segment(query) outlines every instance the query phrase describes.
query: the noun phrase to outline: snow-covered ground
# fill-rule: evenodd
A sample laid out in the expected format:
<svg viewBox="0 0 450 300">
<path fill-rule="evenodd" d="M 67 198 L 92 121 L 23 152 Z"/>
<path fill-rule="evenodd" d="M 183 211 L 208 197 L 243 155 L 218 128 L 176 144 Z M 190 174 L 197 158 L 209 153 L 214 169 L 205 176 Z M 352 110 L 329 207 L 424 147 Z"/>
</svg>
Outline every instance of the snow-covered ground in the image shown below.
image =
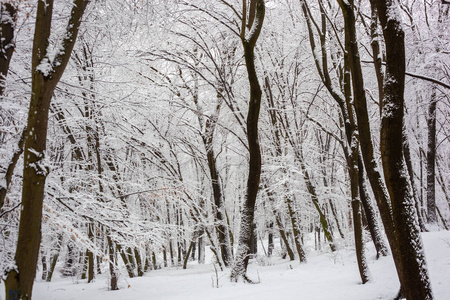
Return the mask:
<svg viewBox="0 0 450 300">
<path fill-rule="evenodd" d="M 319 254 L 310 253 L 306 264 L 274 258 L 264 267 L 262 262 L 253 261 L 249 267 L 249 277 L 256 281 L 261 281 L 257 284 L 231 283 L 228 278 L 229 270 L 218 273 L 219 288 L 216 286 L 217 278 L 212 264 L 199 265 L 194 263 L 190 264 L 187 270 L 171 268 L 148 272 L 144 277 L 129 279 L 124 275 L 119 280 L 120 291 L 107 291 L 107 275 L 101 275 L 94 283 L 88 284 L 82 280 L 55 277 L 55 282 L 48 283 L 39 281 L 34 284 L 33 300 L 66 299 L 100 300 L 173 299 L 215 300 L 220 299 L 254 299 L 263 300 L 294 299 L 315 300 L 336 299 L 355 300 L 392 299 L 397 293 L 399 286 L 391 256 L 376 260 L 372 247 L 368 244 L 368 260 L 371 273 L 371 282 L 361 285 L 354 251 L 346 249 L 340 250 L 333 254 L 329 253 Z M 423 233 L 426 255 L 435 299 L 440 300 L 450 299 L 450 232 L 446 231 Z M 4 298 L 4 284 L 0 289 L 0 299 Z"/>
</svg>

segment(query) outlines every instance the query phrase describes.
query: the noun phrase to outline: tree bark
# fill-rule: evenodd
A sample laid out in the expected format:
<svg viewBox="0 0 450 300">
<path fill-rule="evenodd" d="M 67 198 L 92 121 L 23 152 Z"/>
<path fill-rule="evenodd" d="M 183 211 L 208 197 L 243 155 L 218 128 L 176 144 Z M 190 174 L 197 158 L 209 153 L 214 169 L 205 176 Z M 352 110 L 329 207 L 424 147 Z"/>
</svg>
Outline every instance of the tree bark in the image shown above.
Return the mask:
<svg viewBox="0 0 450 300">
<path fill-rule="evenodd" d="M 119 290 L 118 285 L 118 277 L 116 271 L 115 261 L 116 261 L 115 257 L 115 253 L 114 244 L 110 236 L 110 234 L 109 230 L 107 230 L 106 235 L 108 245 L 109 259 L 110 282 L 110 287 L 109 285 L 110 290 Z"/>
<path fill-rule="evenodd" d="M 437 101 L 436 97 L 435 88 L 433 89 L 432 97 L 428 109 L 428 115 L 427 122 L 428 128 L 427 169 L 427 193 L 426 191 L 427 199 L 427 220 L 429 224 L 437 224 L 437 215 L 435 193 L 435 171 L 436 149 L 436 111 Z"/>
<path fill-rule="evenodd" d="M 347 139 L 348 145 L 350 145 L 353 134 L 352 130 L 358 128 L 356 120 L 351 119 L 348 104 L 351 100 L 352 95 L 350 81 L 351 81 L 349 67 L 349 62 L 348 53 L 344 55 L 344 69 L 342 77 L 343 81 L 342 93 L 333 86 L 327 67 L 327 55 L 324 32 L 327 30 L 324 24 L 322 27 L 323 32 L 319 32 L 321 44 L 322 59 L 322 65 L 320 62 L 320 58 L 316 53 L 316 45 L 314 39 L 312 18 L 306 1 L 302 1 L 302 9 L 307 25 L 311 49 L 314 56 L 317 70 L 322 81 L 330 94 L 339 106 L 342 116 L 344 129 Z M 365 195 L 361 194 L 360 198 L 365 208 L 367 208 L 367 213 L 371 220 L 368 224 L 373 233 L 374 243 L 380 247 L 380 253 L 387 253 L 387 248 L 384 242 L 381 238 L 381 234 L 374 218 L 376 214 L 370 214 L 374 210 L 369 198 Z M 376 181 L 376 175 L 381 178 L 380 174 L 376 172 L 376 166 L 371 166 L 372 168 L 368 174 L 371 184 L 373 190 L 377 200 L 381 199 L 378 195 L 382 193 L 382 181 Z M 371 149 L 372 153 L 369 156 L 373 158 L 373 147 L 370 139 L 364 143 L 360 139 L 360 146 L 363 154 Z M 360 173 L 359 187 L 360 193 L 365 193 L 364 181 Z M 344 153 L 349 156 L 347 147 L 343 143 Z M 327 20 L 322 20 L 323 25 Z M 366 133 L 363 138 L 368 138 Z"/>
<path fill-rule="evenodd" d="M 218 224 L 216 227 L 218 233 L 219 245 L 223 262 L 226 267 L 230 267 L 232 260 L 232 255 L 231 251 L 229 231 L 226 220 L 225 207 L 224 199 L 222 189 L 220 182 L 219 172 L 217 168 L 216 160 L 213 145 L 213 137 L 216 120 L 212 120 L 208 118 L 205 125 L 205 134 L 202 135 L 203 142 L 206 150 L 209 172 L 210 170 L 211 183 L 213 191 L 215 217 Z"/>
<path fill-rule="evenodd" d="M 58 234 L 57 240 L 56 249 L 53 249 L 57 252 L 53 254 L 50 259 L 50 265 L 47 271 L 47 275 L 45 279 L 47 283 L 48 282 L 51 282 L 52 276 L 53 276 L 56 265 L 57 262 L 59 257 L 60 251 L 62 247 L 63 237 L 62 233 Z"/>
<path fill-rule="evenodd" d="M 44 159 L 46 144 L 49 108 L 53 92 L 64 71 L 75 43 L 82 17 L 88 0 L 75 0 L 67 28 L 67 32 L 62 42 L 62 51 L 56 55 L 54 60 L 50 61 L 47 51 L 49 41 L 52 17 L 53 0 L 45 2 L 39 1 L 38 5 L 32 55 L 32 89 L 30 105 L 28 116 L 27 131 L 24 154 L 23 186 L 22 195 L 22 208 L 19 226 L 19 234 L 15 257 L 17 270 L 7 270 L 6 289 L 6 299 L 31 299 L 33 283 L 35 277 L 41 237 L 41 229 L 42 209 L 46 177 L 49 171 Z"/>
<path fill-rule="evenodd" d="M 421 211 L 420 205 L 420 201 L 417 189 L 414 178 L 414 174 L 411 157 L 409 144 L 408 137 L 406 131 L 404 127 L 403 134 L 403 147 L 404 157 L 406 165 L 411 186 L 417 214 L 418 218 L 418 220 L 421 232 L 425 232 L 426 230 Z"/>
<path fill-rule="evenodd" d="M 364 170 L 362 158 L 360 154 L 358 154 L 358 165 L 359 173 L 358 171 L 359 183 L 359 192 L 361 201 L 366 218 L 368 226 L 377 254 L 377 259 L 380 256 L 388 256 L 389 252 L 387 245 L 382 235 L 382 232 L 379 226 L 375 210 L 375 207 L 371 204 L 371 200 L 367 190 L 367 186 L 364 174 Z"/>
<path fill-rule="evenodd" d="M 129 278 L 134 278 L 135 276 L 133 263 L 130 260 L 126 252 L 119 243 L 115 243 L 116 249 L 122 259 L 127 271 Z"/>
<path fill-rule="evenodd" d="M 23 153 L 26 135 L 27 130 L 24 128 L 21 135 L 16 149 L 13 154 L 13 156 L 8 166 L 5 176 L 5 185 L 0 186 L 0 212 L 2 208 L 3 207 L 7 192 L 11 182 L 15 167 L 22 153 Z"/>
<path fill-rule="evenodd" d="M 273 208 L 274 212 L 275 221 L 276 221 L 279 231 L 281 240 L 282 240 L 286 248 L 286 250 L 290 260 L 292 261 L 295 259 L 294 254 L 289 244 L 287 237 L 280 214 L 275 208 Z M 271 205 L 272 206 L 275 201 L 272 193 L 269 189 L 267 185 L 265 185 L 264 188 L 266 192 L 268 198 Z"/>
<path fill-rule="evenodd" d="M 384 85 L 384 97 L 382 105 L 382 118 L 380 142 L 384 175 L 392 206 L 393 223 L 395 227 L 395 237 L 397 241 L 399 257 L 395 261 L 403 290 L 408 300 L 425 300 L 433 298 L 424 252 L 410 185 L 408 180 L 403 151 L 403 125 L 404 103 L 405 71 L 405 56 L 404 33 L 402 28 L 399 10 L 397 2 L 390 0 L 376 0 L 376 4 L 386 46 L 386 69 Z"/>
<path fill-rule="evenodd" d="M 274 142 L 275 146 L 275 157 L 282 157 L 281 137 L 279 121 L 277 116 L 276 109 L 272 94 L 269 79 L 266 75 L 265 80 L 264 89 L 265 89 L 267 96 L 269 110 L 269 114 L 271 122 Z M 283 198 L 287 208 L 292 227 L 294 238 L 294 243 L 296 247 L 299 258 L 301 263 L 306 262 L 306 257 L 305 253 L 301 244 L 301 234 L 300 229 L 298 225 L 296 211 L 292 207 L 293 203 L 290 195 L 288 195 L 288 188 L 286 184 L 284 186 L 284 190 L 286 194 Z M 271 202 L 273 197 L 266 186 L 267 193 L 270 196 Z M 286 244 L 286 247 L 289 254 L 289 244 Z M 282 168 L 283 173 L 286 173 L 286 169 Z"/>
<path fill-rule="evenodd" d="M 288 210 L 289 217 L 291 221 L 292 228 L 294 240 L 294 243 L 296 247 L 300 263 L 305 263 L 307 262 L 306 255 L 301 243 L 301 236 L 298 224 L 297 223 L 297 217 L 295 211 L 292 207 L 292 201 L 290 197 L 286 196 L 285 202 L 286 202 Z"/>
<path fill-rule="evenodd" d="M 10 3 L 2 3 L 0 6 L 0 97 L 3 96 L 4 91 L 5 87 L 5 80 L 7 76 L 11 59 L 15 49 L 14 36 L 15 25 L 17 17 L 17 8 L 14 4 Z"/>
<path fill-rule="evenodd" d="M 265 13 L 265 7 L 264 0 L 252 0 L 257 2 L 254 22 L 248 37 L 245 36 L 245 20 L 246 14 L 242 15 L 244 24 L 241 29 L 242 33 L 241 37 L 244 50 L 244 55 L 250 87 L 250 97 L 247 118 L 247 138 L 249 150 L 249 173 L 247 183 L 247 190 L 241 216 L 241 224 L 238 248 L 235 262 L 230 275 L 232 281 L 237 281 L 241 275 L 244 280 L 249 281 L 246 274 L 249 258 L 253 226 L 256 199 L 259 187 L 261 170 L 261 155 L 258 136 L 258 123 L 261 101 L 262 90 L 259 83 L 255 65 L 254 49 L 262 27 Z M 246 5 L 244 0 L 244 14 Z"/>
</svg>

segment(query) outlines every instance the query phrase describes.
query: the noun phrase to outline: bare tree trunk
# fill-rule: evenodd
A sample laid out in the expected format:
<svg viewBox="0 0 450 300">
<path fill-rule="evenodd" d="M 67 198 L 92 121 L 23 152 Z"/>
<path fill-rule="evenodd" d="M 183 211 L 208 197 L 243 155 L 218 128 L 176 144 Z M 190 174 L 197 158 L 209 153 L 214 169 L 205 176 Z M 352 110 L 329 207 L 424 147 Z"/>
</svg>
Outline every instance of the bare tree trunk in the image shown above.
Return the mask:
<svg viewBox="0 0 450 300">
<path fill-rule="evenodd" d="M 319 220 L 321 225 L 324 232 L 325 237 L 332 252 L 337 251 L 333 236 L 331 231 L 326 217 L 321 208 L 319 204 L 319 199 L 316 192 L 315 186 L 312 181 L 304 163 L 303 158 L 301 154 L 297 156 L 299 160 L 306 186 L 311 198 L 313 204 L 319 215 Z M 299 152 L 300 154 L 302 150 L 300 148 Z"/>
<path fill-rule="evenodd" d="M 337 213 L 336 208 L 332 200 L 330 198 L 329 202 L 330 208 L 333 215 L 334 221 L 335 219 L 336 226 L 338 230 L 340 236 L 343 240 L 345 237 L 341 227 Z"/>
<path fill-rule="evenodd" d="M 59 256 L 62 245 L 63 240 L 63 236 L 62 234 L 58 234 L 57 240 L 56 249 L 53 249 L 57 252 L 50 257 L 50 263 L 49 267 L 47 271 L 47 275 L 45 279 L 47 282 L 51 282 L 52 276 L 53 276 L 57 261 L 58 261 Z"/>
<path fill-rule="evenodd" d="M 115 253 L 114 244 L 110 236 L 110 234 L 109 230 L 107 230 L 106 235 L 108 245 L 109 255 L 109 261 L 110 281 L 110 289 L 113 290 L 118 290 L 118 277 L 116 271 L 115 261 L 116 261 L 115 257 Z"/>
<path fill-rule="evenodd" d="M 47 278 L 48 270 L 47 259 L 42 250 L 41 252 L 41 256 L 42 270 L 42 274 L 41 279 L 44 280 Z"/>
<path fill-rule="evenodd" d="M 105 233 L 109 255 L 109 261 L 108 266 L 109 264 L 110 278 L 110 290 L 118 290 L 118 276 L 116 272 L 116 257 L 115 253 L 114 244 L 111 238 L 110 228 L 106 228 Z M 102 182 L 103 172 L 101 155 L 100 146 L 100 140 L 98 132 L 93 135 L 94 141 L 93 145 L 97 163 L 98 181 L 99 190 L 98 192 L 99 196 L 104 194 L 104 188 Z"/>
<path fill-rule="evenodd" d="M 204 264 L 205 262 L 205 243 L 203 239 L 203 234 L 202 232 L 199 236 L 198 241 L 198 253 L 197 255 L 198 259 L 198 263 L 200 264 Z"/>
<path fill-rule="evenodd" d="M 380 142 L 384 174 L 391 201 L 393 221 L 398 248 L 399 258 L 395 259 L 396 265 L 403 290 L 408 300 L 425 300 L 433 298 L 419 227 L 416 220 L 416 212 L 404 160 L 403 147 L 403 127 L 405 75 L 405 55 L 404 36 L 397 2 L 392 0 L 375 0 L 385 40 L 386 50 L 386 74 L 384 84 L 384 97 L 382 107 L 382 121 Z"/>
<path fill-rule="evenodd" d="M 5 176 L 5 185 L 0 186 L 0 210 L 2 209 L 6 196 L 9 187 L 12 180 L 13 173 L 17 163 L 22 153 L 23 153 L 26 135 L 27 130 L 24 128 L 20 137 L 17 148 L 16 149 L 13 154 L 13 156 L 8 166 Z"/>
<path fill-rule="evenodd" d="M 296 211 L 292 209 L 292 202 L 289 196 L 287 196 L 285 200 L 285 201 L 287 205 L 289 217 L 290 218 L 293 232 L 294 239 L 294 243 L 296 247 L 299 258 L 300 263 L 306 263 L 307 259 L 306 260 L 306 255 L 303 249 L 301 241 L 301 236 L 298 224 L 297 223 L 297 217 L 295 212 Z"/>
<path fill-rule="evenodd" d="M 436 162 L 436 164 L 438 172 L 437 181 L 441 187 L 442 192 L 443 191 L 445 199 L 446 199 L 448 204 L 450 210 L 450 198 L 449 191 L 450 191 L 447 187 L 445 183 L 445 181 L 442 175 L 440 166 L 439 165 L 439 159 L 437 159 Z"/>
<path fill-rule="evenodd" d="M 14 36 L 14 32 L 17 15 L 17 7 L 11 3 L 2 3 L 0 6 L 0 99 L 3 95 L 6 83 L 5 80 L 7 76 L 11 59 L 15 49 Z M 5 176 L 5 185 L 0 185 L 0 212 L 3 207 L 7 191 L 11 182 L 13 173 L 18 160 L 20 156 L 23 152 L 23 148 L 25 140 L 26 129 L 24 129 L 18 143 L 18 148 L 14 151 L 12 159 L 8 166 Z"/>
<path fill-rule="evenodd" d="M 380 255 L 383 256 L 387 256 L 389 252 L 387 245 L 382 235 L 382 232 L 379 226 L 374 206 L 373 206 L 367 190 L 367 186 L 366 181 L 364 175 L 364 170 L 362 158 L 360 154 L 358 156 L 358 165 L 359 173 L 358 171 L 359 183 L 359 191 L 361 202 L 362 203 L 368 226 L 377 254 L 378 259 Z"/>
<path fill-rule="evenodd" d="M 422 232 L 425 232 L 426 230 L 424 223 L 423 218 L 420 207 L 420 202 L 417 189 L 414 178 L 414 172 L 413 170 L 411 157 L 409 143 L 408 139 L 407 134 L 404 127 L 403 134 L 403 149 L 405 162 L 407 167 L 408 173 L 409 178 L 412 189 L 413 196 L 418 217 L 419 225 Z"/>
<path fill-rule="evenodd" d="M 273 234 L 273 221 L 270 221 L 269 225 L 268 240 L 268 247 L 267 256 L 270 257 L 272 256 L 273 251 L 274 247 Z"/>
<path fill-rule="evenodd" d="M 213 149 L 213 139 L 212 139 L 214 127 L 211 123 L 210 119 L 206 119 L 206 131 L 205 135 L 209 136 L 203 136 L 204 143 L 207 153 L 208 165 L 210 172 L 212 188 L 213 189 L 215 217 L 218 224 L 216 228 L 218 232 L 219 244 L 221 254 L 225 267 L 231 266 L 232 258 L 229 231 L 226 220 L 225 207 L 220 179 L 216 163 L 215 155 Z"/>
<path fill-rule="evenodd" d="M 275 208 L 274 210 L 274 214 L 275 220 L 279 229 L 280 237 L 286 248 L 286 250 L 290 260 L 292 261 L 295 259 L 294 254 L 289 244 L 287 237 L 280 214 Z M 272 192 L 268 189 L 267 185 L 264 186 L 268 198 L 271 205 L 275 202 Z"/>
<path fill-rule="evenodd" d="M 94 256 L 92 252 L 90 249 L 86 249 L 86 255 L 85 253 L 86 259 L 87 270 L 86 268 L 88 283 L 92 282 L 94 278 Z M 94 238 L 93 229 L 93 225 L 91 222 L 87 224 L 88 230 L 88 236 L 91 242 L 93 242 L 93 236 Z"/>
<path fill-rule="evenodd" d="M 349 157 L 349 171 L 351 187 L 351 204 L 353 216 L 353 222 L 355 242 L 355 247 L 359 271 L 361 279 L 363 284 L 369 281 L 369 269 L 366 260 L 364 242 L 363 234 L 364 234 L 362 222 L 361 199 L 360 201 L 359 181 L 360 177 L 358 173 L 362 172 L 358 169 L 359 148 L 358 141 L 357 130 L 352 130 L 354 135 L 351 138 L 351 153 Z"/>
<path fill-rule="evenodd" d="M 138 277 L 142 277 L 144 274 L 144 266 L 142 262 L 142 258 L 138 249 L 136 248 L 133 249 L 136 265 L 137 271 L 137 275 Z"/>
<path fill-rule="evenodd" d="M 127 271 L 129 278 L 134 278 L 135 276 L 133 264 L 130 260 L 126 252 L 119 243 L 115 243 L 116 249 L 122 259 Z"/>
<path fill-rule="evenodd" d="M 49 109 L 53 92 L 67 65 L 76 39 L 83 14 L 88 1 L 84 0 L 75 0 L 67 28 L 67 32 L 62 43 L 62 51 L 57 54 L 52 62 L 48 56 L 47 50 L 49 42 L 53 7 L 53 1 L 49 0 L 45 2 L 39 1 L 38 5 L 32 55 L 32 89 L 27 128 L 27 138 L 25 143 L 22 200 L 22 208 L 19 229 L 19 234 L 15 257 L 17 269 L 6 270 L 7 278 L 5 282 L 6 299 L 31 299 L 33 283 L 35 277 L 41 237 L 41 229 L 42 209 L 46 177 L 49 171 L 44 160 L 46 145 Z"/>
<path fill-rule="evenodd" d="M 155 252 L 152 251 L 151 255 L 152 265 L 152 266 L 154 270 L 158 269 L 157 260 L 156 261 L 156 256 Z"/>
<path fill-rule="evenodd" d="M 276 109 L 270 85 L 269 79 L 266 75 L 265 80 L 264 88 L 267 95 L 269 111 L 269 114 L 271 121 L 273 135 L 273 139 L 275 144 L 275 156 L 280 158 L 282 154 L 281 137 L 279 121 L 277 116 Z M 306 257 L 305 253 L 301 244 L 301 236 L 300 229 L 297 223 L 297 218 L 296 211 L 292 207 L 293 203 L 292 202 L 291 196 L 288 195 L 288 188 L 285 183 L 284 189 L 286 194 L 283 198 L 287 208 L 292 227 L 294 238 L 294 243 L 296 247 L 300 262 L 306 262 Z M 274 202 L 272 192 L 271 193 L 266 185 L 266 190 L 270 200 L 272 203 Z M 286 244 L 287 250 L 289 254 L 289 244 Z M 284 168 L 283 170 L 284 174 L 286 171 Z"/>
<path fill-rule="evenodd" d="M 14 33 L 15 25 L 17 17 L 17 8 L 14 4 L 10 3 L 2 3 L 0 6 L 0 97 L 3 96 L 5 85 L 5 80 L 7 76 L 11 59 L 14 52 L 15 47 L 14 38 Z"/>
<path fill-rule="evenodd" d="M 427 120 L 428 128 L 427 170 L 427 219 L 428 223 L 433 224 L 437 224 L 437 219 L 435 193 L 435 171 L 436 149 L 436 111 L 437 101 L 435 89 L 434 87 L 433 90 L 432 97 L 428 109 L 428 116 Z"/>
<path fill-rule="evenodd" d="M 187 264 L 189 260 L 190 256 L 190 255 L 192 251 L 195 247 L 195 243 L 194 241 L 195 239 L 191 240 L 193 241 L 190 241 L 189 247 L 187 252 L 184 258 L 183 265 L 183 269 L 187 269 Z"/>
<path fill-rule="evenodd" d="M 264 0 L 251 0 L 257 2 L 257 6 L 255 14 L 255 20 L 248 36 L 245 35 L 246 5 L 244 0 L 243 18 L 241 28 L 242 32 L 241 37 L 244 50 L 244 55 L 250 86 L 250 96 L 247 120 L 247 137 L 250 157 L 249 162 L 249 171 L 246 195 L 242 210 L 239 243 L 234 265 L 230 276 L 232 281 L 237 281 L 241 275 L 244 280 L 249 281 L 246 274 L 249 258 L 252 234 L 256 199 L 259 187 L 261 170 L 261 156 L 258 135 L 258 123 L 262 92 L 256 71 L 255 64 L 254 49 L 262 27 L 265 13 L 265 7 Z"/>
</svg>

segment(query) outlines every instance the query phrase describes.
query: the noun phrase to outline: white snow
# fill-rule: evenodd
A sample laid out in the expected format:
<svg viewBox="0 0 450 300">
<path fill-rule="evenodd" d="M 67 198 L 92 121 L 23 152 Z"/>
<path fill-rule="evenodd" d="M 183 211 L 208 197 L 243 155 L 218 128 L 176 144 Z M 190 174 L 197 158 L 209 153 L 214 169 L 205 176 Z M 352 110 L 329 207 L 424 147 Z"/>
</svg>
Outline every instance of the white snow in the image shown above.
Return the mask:
<svg viewBox="0 0 450 300">
<path fill-rule="evenodd" d="M 41 62 L 36 68 L 37 73 L 38 72 L 41 72 L 44 76 L 48 76 L 53 70 L 53 66 L 52 65 L 48 59 L 49 58 L 44 58 Z"/>
<path fill-rule="evenodd" d="M 150 271 L 144 277 L 128 279 L 123 271 L 119 281 L 119 291 L 107 291 L 107 275 L 100 275 L 94 283 L 88 284 L 82 279 L 54 277 L 55 282 L 47 283 L 40 280 L 34 284 L 33 300 L 68 299 L 93 299 L 97 300 L 108 299 L 134 300 L 139 299 L 182 299 L 186 300 L 193 299 L 199 300 L 204 299 L 254 299 L 263 300 L 290 299 L 321 300 L 332 299 L 359 300 L 392 299 L 398 291 L 398 281 L 391 256 L 376 259 L 373 247 L 367 243 L 367 260 L 371 273 L 371 281 L 363 285 L 361 284 L 354 251 L 350 249 L 343 249 L 334 254 L 329 253 L 319 254 L 309 253 L 308 263 L 299 265 L 298 261 L 292 262 L 275 257 L 271 259 L 271 266 L 259 266 L 255 260 L 250 263 L 248 276 L 255 281 L 261 280 L 259 284 L 232 283 L 229 280 L 229 270 L 219 273 L 219 288 L 215 288 L 216 279 L 213 264 L 201 265 L 191 263 L 187 270 L 172 268 Z M 450 299 L 450 231 L 423 233 L 426 254 L 435 300 Z M 0 288 L 0 300 L 4 295 L 4 284 Z"/>
</svg>

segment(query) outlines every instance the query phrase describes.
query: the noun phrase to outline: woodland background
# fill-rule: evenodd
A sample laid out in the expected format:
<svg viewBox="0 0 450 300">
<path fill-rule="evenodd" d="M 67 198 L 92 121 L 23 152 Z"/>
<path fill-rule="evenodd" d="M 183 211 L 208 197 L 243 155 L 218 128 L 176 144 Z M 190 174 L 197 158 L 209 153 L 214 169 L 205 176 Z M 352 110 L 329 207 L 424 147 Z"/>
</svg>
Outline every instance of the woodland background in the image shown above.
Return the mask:
<svg viewBox="0 0 450 300">
<path fill-rule="evenodd" d="M 381 140 L 383 86 L 386 58 L 386 45 L 376 11 L 369 1 L 265 1 L 265 12 L 261 20 L 257 7 L 262 1 L 249 1 L 244 12 L 241 1 L 176 1 L 100 0 L 87 3 L 72 53 L 61 42 L 70 32 L 67 22 L 73 14 L 73 1 L 61 0 L 53 5 L 53 19 L 44 62 L 34 63 L 35 28 L 38 5 L 33 1 L 7 1 L 1 4 L 2 41 L 0 54 L 5 58 L 8 50 L 14 49 L 9 61 L 1 61 L 0 136 L 1 209 L 0 216 L 0 270 L 15 269 L 24 176 L 23 152 L 35 71 L 47 76 L 59 66 L 58 58 L 68 53 L 67 66 L 51 93 L 46 146 L 33 168 L 43 174 L 45 185 L 38 267 L 43 280 L 51 281 L 55 273 L 91 280 L 108 265 L 110 274 L 110 288 L 115 289 L 113 279 L 117 270 L 123 268 L 130 277 L 140 276 L 153 269 L 186 265 L 191 259 L 205 264 L 205 247 L 210 248 L 218 269 L 236 266 L 240 252 L 236 248 L 242 235 L 243 206 L 248 197 L 250 149 L 248 120 L 249 98 L 252 94 L 242 36 L 244 27 L 251 38 L 252 28 L 262 27 L 254 49 L 254 62 L 261 93 L 258 132 L 262 166 L 253 219 L 249 226 L 252 257 L 280 256 L 292 260 L 307 261 L 309 251 L 302 246 L 307 243 L 324 252 L 356 246 L 364 270 L 364 246 L 360 242 L 374 242 L 378 256 L 388 255 L 388 246 L 371 181 L 374 175 L 365 171 L 359 155 L 359 191 L 352 193 L 352 166 L 356 167 L 359 153 L 355 126 L 350 132 L 345 114 L 358 98 L 358 88 L 350 84 L 350 69 L 347 56 L 352 53 L 347 43 L 349 7 L 354 16 L 354 27 L 357 38 L 352 45 L 358 49 L 364 86 L 360 89 L 367 99 L 368 133 L 373 146 L 372 158 L 383 175 Z M 442 1 L 402 0 L 397 5 L 404 34 L 406 74 L 401 142 L 414 211 L 411 215 L 420 230 L 447 230 L 450 225 L 450 92 L 450 64 L 449 5 Z M 7 24 L 13 24 L 13 39 L 7 44 Z M 354 226 L 362 226 L 360 237 L 355 235 Z M 358 120 L 359 136 L 366 129 Z M 273 252 L 275 241 L 280 244 L 278 253 Z"/>
</svg>

